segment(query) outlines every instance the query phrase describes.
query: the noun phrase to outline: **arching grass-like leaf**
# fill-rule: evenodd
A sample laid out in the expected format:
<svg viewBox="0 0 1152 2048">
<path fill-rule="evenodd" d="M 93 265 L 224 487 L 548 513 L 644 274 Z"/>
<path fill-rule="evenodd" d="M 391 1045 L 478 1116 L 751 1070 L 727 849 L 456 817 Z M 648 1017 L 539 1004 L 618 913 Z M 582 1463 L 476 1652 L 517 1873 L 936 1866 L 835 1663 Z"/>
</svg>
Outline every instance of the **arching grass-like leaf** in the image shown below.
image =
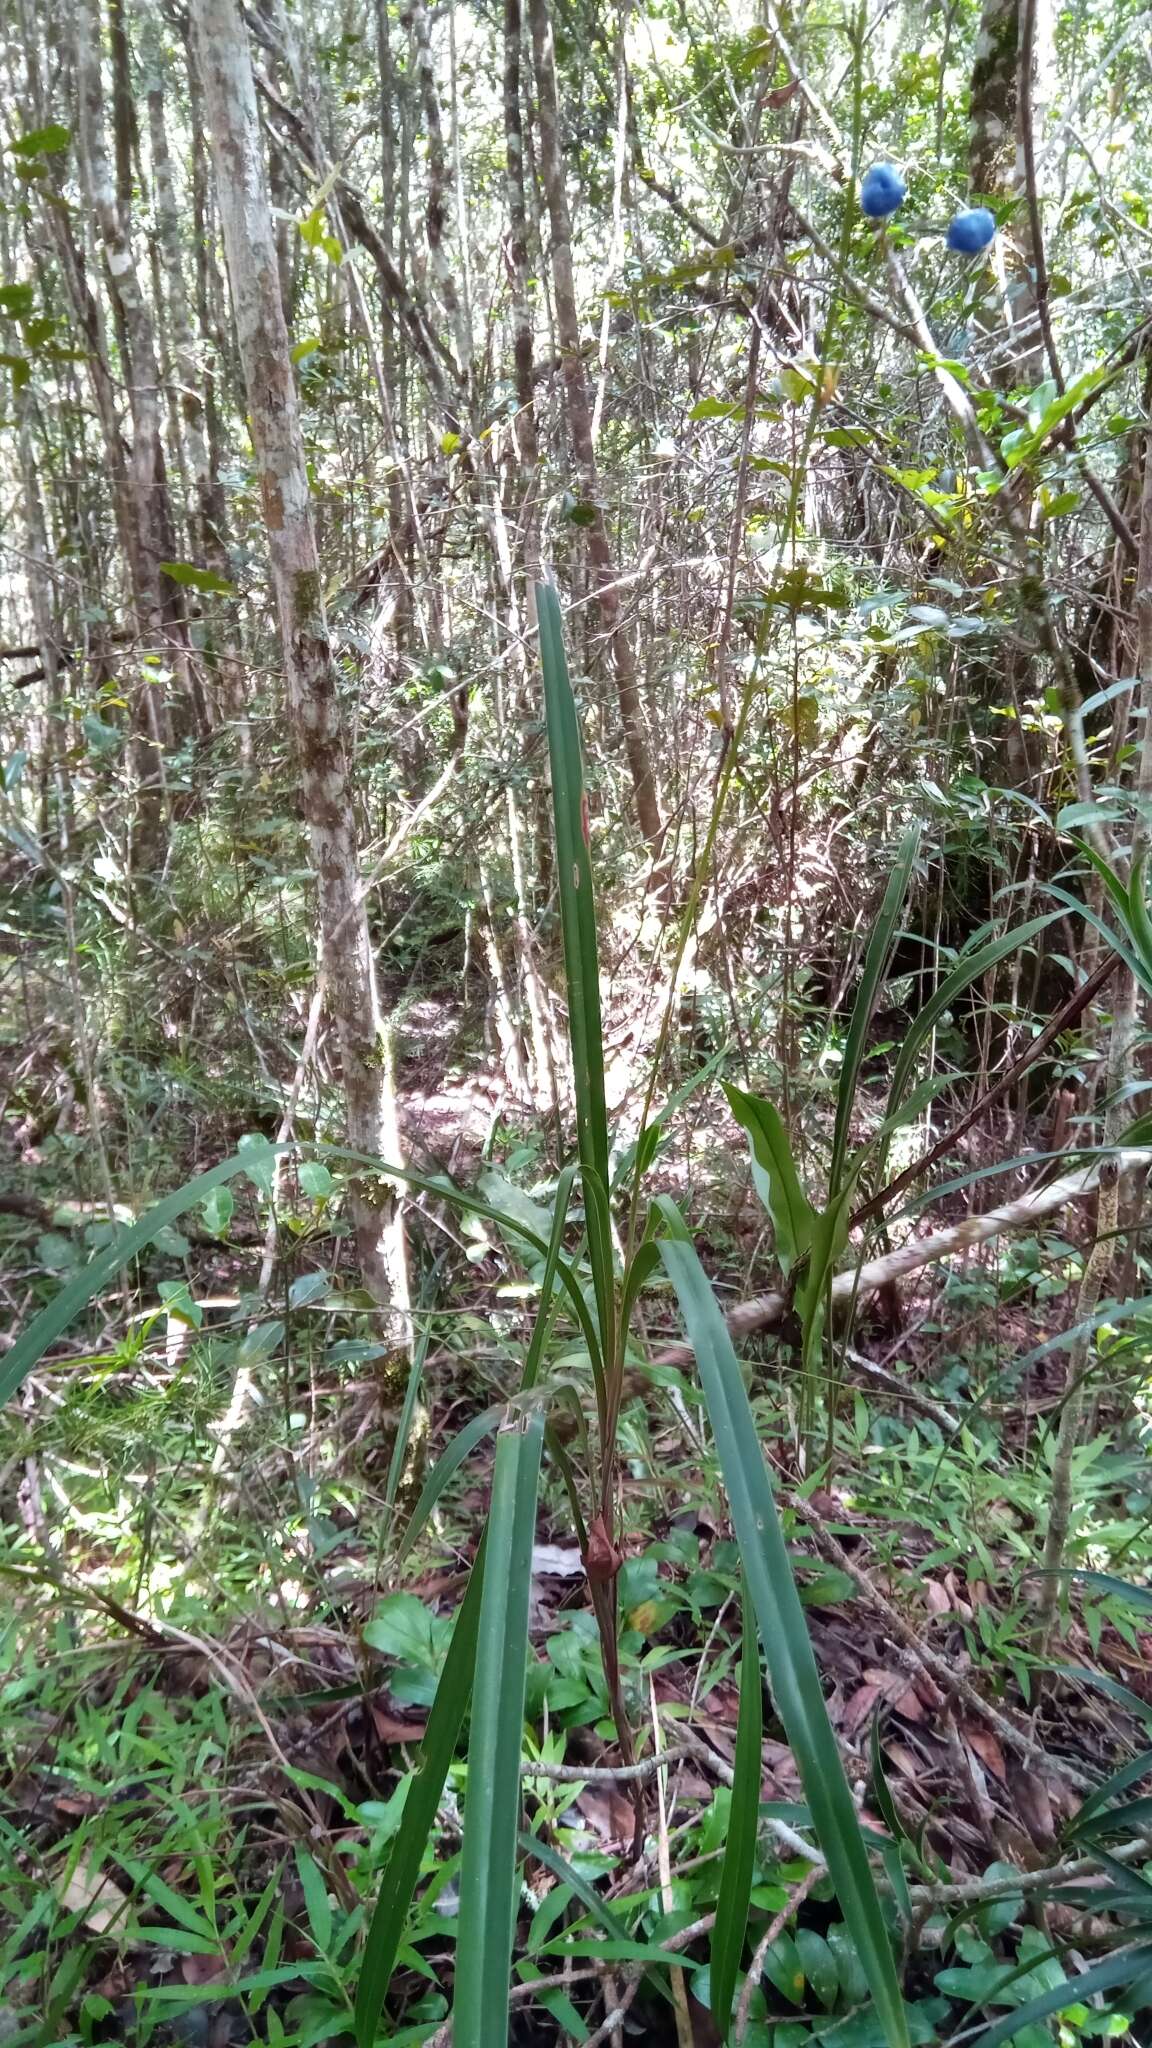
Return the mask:
<svg viewBox="0 0 1152 2048">
<path fill-rule="evenodd" d="M 1007 2016 L 976 2036 L 968 2035 L 969 2048 L 998 2048 L 1038 2022 L 1067 2007 L 1084 2005 L 1099 1992 L 1112 1991 L 1119 1993 L 1119 2003 L 1124 2009 L 1139 2010 L 1152 2002 L 1152 1947 L 1142 1945 L 1123 1950 L 1083 1972 L 1015 2007 Z"/>
<path fill-rule="evenodd" d="M 679 1236 L 661 1243 L 661 1255 L 674 1286 L 698 1366 L 743 1567 L 757 1619 L 774 1700 L 797 1764 L 816 1833 L 890 2048 L 908 2048 L 908 2025 L 893 1955 L 862 1831 L 830 1722 L 763 1455 L 739 1365 L 725 1321 L 697 1255 L 681 1223 Z"/>
<path fill-rule="evenodd" d="M 479 1547 L 464 1600 L 458 1612 L 422 1749 L 422 1765 L 405 1804 L 403 1821 L 384 1874 L 361 1969 L 355 2015 L 358 2048 L 371 2048 L 423 1855 L 472 1691 L 478 1641 L 489 1649 L 500 1636 L 500 1624 L 481 1600 L 491 1528 L 491 1520 Z M 574 1178 L 574 1168 L 566 1168 L 559 1177 L 541 1277 L 540 1296 L 522 1372 L 521 1393 L 529 1394 L 536 1384 L 552 1319 L 560 1252 Z M 522 1562 L 523 1642 L 526 1646 L 527 1601 L 531 1578 L 531 1545 L 543 1423 L 542 1410 L 508 1428 L 497 1447 L 496 1472 L 508 1472 L 507 1444 L 529 1446 L 522 1476 L 523 1498 L 515 1492 L 514 1504 L 520 1517 L 515 1529 L 519 1560 L 527 1524 L 527 1550 Z M 508 1409 L 502 1405 L 469 1423 L 439 1461 L 424 1488 L 401 1545 L 401 1554 L 412 1546 L 447 1482 L 473 1447 Z M 523 1718 L 526 1647 L 513 1666 L 509 1692 L 514 1693 L 519 1668 L 519 1721 Z M 501 1524 L 496 1548 L 497 1568 L 506 1577 L 508 1531 Z M 514 1875 L 516 1803 L 510 1855 Z M 484 1670 L 484 1685 L 491 1687 L 491 1664 Z M 517 1803 L 520 1730 L 517 1725 Z M 505 1626 L 516 1625 L 516 1615 L 508 1613 Z M 465 1859 L 470 1851 L 466 1816 Z M 505 1583 L 503 1598 L 512 1597 Z"/>
<path fill-rule="evenodd" d="M 920 833 L 913 827 L 904 837 L 868 942 L 862 973 L 846 1037 L 838 1086 L 831 1162 L 828 1179 L 829 1207 L 842 1190 L 843 1175 L 848 1153 L 851 1120 L 867 1034 L 896 933 L 899 918 L 919 846 Z"/>
<path fill-rule="evenodd" d="M 969 953 L 963 954 L 913 1020 L 906 1035 L 894 1068 L 889 1094 L 888 1112 L 891 1117 L 902 1102 L 920 1050 L 939 1019 L 969 986 L 1006 958 L 1026 945 L 1058 917 L 1059 911 L 1038 915 L 1016 930 L 1006 932 Z"/>
<path fill-rule="evenodd" d="M 506 1402 L 498 1402 L 472 1418 L 448 1444 L 429 1473 L 401 1538 L 396 1555 L 396 1562 L 400 1563 L 410 1551 L 425 1527 L 446 1487 L 476 1446 L 498 1427 L 507 1414 Z"/>
<path fill-rule="evenodd" d="M 236 1153 L 187 1183 L 150 1209 L 97 1254 L 70 1280 L 25 1329 L 0 1366 L 0 1405 L 18 1389 L 25 1376 L 96 1295 L 140 1251 L 147 1248 L 162 1231 L 216 1188 L 243 1173 L 253 1174 L 252 1151 Z M 335 1163 L 369 1168 L 414 1189 L 433 1195 L 517 1235 L 547 1259 L 550 1244 L 515 1216 L 502 1213 L 475 1195 L 393 1163 L 340 1146 L 318 1145 L 313 1148 Z M 555 1272 L 586 1342 L 595 1370 L 601 1359 L 599 1334 L 570 1263 L 557 1252 Z M 262 1158 L 299 1150 L 294 1142 L 261 1147 Z"/>
<path fill-rule="evenodd" d="M 249 1162 L 243 1154 L 234 1154 L 190 1181 L 147 1211 L 136 1223 L 126 1228 L 74 1275 L 25 1330 L 0 1365 L 0 1405 L 18 1389 L 25 1376 L 96 1295 L 139 1252 L 147 1248 L 157 1235 L 216 1189 L 245 1170 Z"/>
<path fill-rule="evenodd" d="M 410 1440 L 422 1383 L 424 1367 L 431 1336 L 431 1320 L 426 1318 L 413 1347 L 405 1393 L 396 1429 L 385 1489 L 385 1505 L 389 1511 L 394 1510 L 408 1457 Z"/>
</svg>

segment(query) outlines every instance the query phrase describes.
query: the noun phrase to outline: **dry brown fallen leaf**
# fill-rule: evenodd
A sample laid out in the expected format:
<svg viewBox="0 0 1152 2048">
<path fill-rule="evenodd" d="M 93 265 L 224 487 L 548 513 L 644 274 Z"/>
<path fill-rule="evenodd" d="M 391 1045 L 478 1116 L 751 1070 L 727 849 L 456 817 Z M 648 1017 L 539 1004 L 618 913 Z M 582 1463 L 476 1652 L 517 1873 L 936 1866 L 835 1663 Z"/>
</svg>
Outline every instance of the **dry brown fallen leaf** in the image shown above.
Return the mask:
<svg viewBox="0 0 1152 2048">
<path fill-rule="evenodd" d="M 1006 1766 L 1002 1747 L 995 1732 L 965 1721 L 962 1730 L 964 1741 L 1001 1785 L 1006 1783 Z"/>
<path fill-rule="evenodd" d="M 198 1985 L 220 1982 L 226 1978 L 228 1971 L 228 1962 L 223 1954 L 212 1955 L 201 1953 L 193 1953 L 180 1958 L 179 1972 L 185 1984 Z"/>
<path fill-rule="evenodd" d="M 55 1888 L 60 1903 L 68 1911 L 81 1913 L 87 1926 L 97 1933 L 105 1933 L 124 1921 L 128 1906 L 128 1897 L 110 1875 L 81 1856 L 70 1870 L 62 1872 Z"/>
</svg>

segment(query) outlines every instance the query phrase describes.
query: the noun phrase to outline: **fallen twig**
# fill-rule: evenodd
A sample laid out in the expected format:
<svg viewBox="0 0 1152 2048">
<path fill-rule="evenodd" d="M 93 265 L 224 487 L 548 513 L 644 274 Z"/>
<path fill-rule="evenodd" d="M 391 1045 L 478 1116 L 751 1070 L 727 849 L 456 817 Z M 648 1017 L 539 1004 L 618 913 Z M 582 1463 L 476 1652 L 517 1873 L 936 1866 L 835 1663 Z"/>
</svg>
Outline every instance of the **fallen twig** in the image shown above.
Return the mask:
<svg viewBox="0 0 1152 2048">
<path fill-rule="evenodd" d="M 1058 1180 L 1032 1190 L 1002 1206 L 906 1244 L 893 1251 L 834 1276 L 830 1290 L 833 1305 L 866 1300 L 887 1285 L 958 1253 L 970 1250 L 1011 1229 L 1032 1227 L 1042 1218 L 1092 1194 L 1098 1185 L 1099 1163 L 1078 1168 Z M 726 1317 L 731 1335 L 741 1337 L 779 1325 L 788 1310 L 787 1298 L 779 1292 L 770 1292 L 735 1306 Z M 680 1342 L 658 1352 L 652 1362 L 659 1365 L 684 1365 L 692 1362 L 692 1346 Z M 1121 1168 L 1152 1165 L 1152 1151 L 1123 1149 L 1113 1156 Z"/>
<path fill-rule="evenodd" d="M 607 1766 L 554 1765 L 523 1761 L 520 1768 L 522 1778 L 538 1778 L 559 1782 L 598 1784 L 614 1784 L 644 1780 L 655 1775 L 668 1764 L 698 1753 L 686 1744 L 665 1751 L 659 1756 L 649 1757 L 629 1765 Z"/>
<path fill-rule="evenodd" d="M 743 2043 L 748 2023 L 751 2001 L 762 1975 L 767 1953 L 799 1909 L 823 1873 L 819 1866 L 813 1865 L 790 1891 L 786 1903 L 774 1917 L 757 1946 L 741 1990 L 734 2021 L 733 2036 L 737 2044 Z"/>
</svg>

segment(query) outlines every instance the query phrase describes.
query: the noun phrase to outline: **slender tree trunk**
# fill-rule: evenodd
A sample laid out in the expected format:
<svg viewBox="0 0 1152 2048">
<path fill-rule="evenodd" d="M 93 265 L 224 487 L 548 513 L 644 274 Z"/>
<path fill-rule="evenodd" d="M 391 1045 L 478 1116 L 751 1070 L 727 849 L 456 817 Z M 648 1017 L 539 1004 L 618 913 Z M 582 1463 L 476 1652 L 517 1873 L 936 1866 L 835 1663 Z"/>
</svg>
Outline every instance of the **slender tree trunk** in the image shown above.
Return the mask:
<svg viewBox="0 0 1152 2048">
<path fill-rule="evenodd" d="M 387 1049 L 365 907 L 358 890 L 358 858 L 351 786 L 332 650 L 326 621 L 307 473 L 262 150 L 251 56 L 236 0 L 197 0 L 192 10 L 237 334 L 260 481 L 272 576 L 280 619 L 283 661 L 300 758 L 303 804 L 311 839 L 328 994 L 341 1044 L 349 1147 L 395 1161 L 399 1140 L 387 1071 Z M 407 1309 L 402 1232 L 398 1216 L 389 1224 L 382 1190 L 361 1179 L 353 1197 L 359 1256 L 366 1283 L 378 1299 Z"/>
<path fill-rule="evenodd" d="M 510 290 L 514 373 L 517 402 L 514 438 L 523 483 L 522 518 L 522 548 L 529 582 L 538 566 L 535 544 L 534 472 L 539 458 L 533 369 L 534 347 L 533 324 L 528 282 L 528 220 L 526 199 L 521 75 L 523 31 L 521 0 L 504 0 L 504 89 L 505 177 L 509 224 L 506 259 Z"/>
<path fill-rule="evenodd" d="M 599 491 L 589 395 L 583 360 L 573 270 L 571 227 L 560 138 L 559 111 L 552 27 L 547 0 L 528 0 L 536 80 L 541 171 L 552 237 L 552 266 L 558 341 L 562 362 L 569 429 L 582 497 L 591 509 L 586 539 L 598 604 L 613 662 L 622 729 L 631 778 L 637 821 L 654 859 L 660 855 L 662 830 L 634 659 L 621 615 L 615 566 Z"/>
<path fill-rule="evenodd" d="M 192 542 L 197 562 L 226 578 L 229 566 L 220 526 L 223 498 L 213 476 L 202 391 L 198 347 L 183 273 L 180 226 L 168 149 L 164 93 L 159 85 L 152 86 L 147 97 L 153 185 L 154 213 L 166 287 L 178 411 L 193 496 L 191 511 Z"/>
<path fill-rule="evenodd" d="M 1064 1558 L 1074 1507 L 1074 1467 L 1087 1405 L 1087 1373 L 1092 1339 L 1086 1333 L 1069 1346 L 1063 1402 L 1053 1458 L 1038 1629 L 1040 1652 L 1046 1651 L 1057 1612 L 1062 1582 L 1057 1576 Z M 1135 606 L 1141 742 L 1135 794 L 1135 813 L 1127 871 L 1141 873 L 1152 845 L 1152 455 L 1152 437 L 1146 439 Z M 1138 1029 L 1138 990 L 1135 978 L 1122 967 L 1114 1003 L 1106 1073 L 1105 1144 L 1119 1145 L 1132 1116 L 1130 1088 Z M 1076 1306 L 1076 1325 L 1087 1322 L 1097 1307 L 1116 1258 L 1122 1196 L 1130 1191 L 1140 1171 L 1124 1174 L 1114 1156 L 1102 1162 L 1095 1238 L 1083 1271 Z"/>
<path fill-rule="evenodd" d="M 466 311 L 445 246 L 445 233 L 448 217 L 448 167 L 442 115 L 431 38 L 431 24 L 425 0 L 413 0 L 410 17 L 427 141 L 427 193 L 425 223 L 429 269 L 453 332 L 457 364 L 462 378 L 467 385 L 471 366 L 471 340 Z"/>
<path fill-rule="evenodd" d="M 969 108 L 969 167 L 974 197 L 1002 197 L 1012 184 L 1016 165 L 1018 94 L 1018 64 L 1020 29 L 1020 0 L 983 0 L 970 85 Z"/>
<path fill-rule="evenodd" d="M 144 659 L 144 679 L 136 690 L 135 717 L 151 742 L 152 761 L 140 747 L 141 817 L 145 861 L 157 864 L 160 819 L 155 798 L 163 783 L 163 750 L 173 742 L 173 728 L 163 682 L 163 660 L 170 659 L 185 687 L 183 708 L 188 708 L 187 646 L 179 585 L 164 577 L 161 564 L 173 555 L 172 525 L 161 432 L 160 381 L 153 314 L 135 259 L 128 202 L 135 127 L 125 76 L 128 57 L 124 19 L 117 13 L 113 39 L 116 172 L 108 153 L 98 19 L 91 0 L 78 0 L 73 17 L 80 157 L 86 194 L 101 239 L 132 424 L 132 446 L 127 475 L 131 528 L 129 559 L 137 631 Z M 200 724 L 200 709 L 193 700 L 190 707 Z"/>
<path fill-rule="evenodd" d="M 31 395 L 26 388 L 16 396 L 19 458 L 29 561 L 28 585 L 37 642 L 44 674 L 44 755 L 40 830 L 47 838 L 50 825 L 49 789 L 55 787 L 57 799 L 57 833 L 62 856 L 68 859 L 72 835 L 72 802 L 68 763 L 68 735 L 61 683 L 51 566 L 53 559 L 34 444 Z"/>
</svg>

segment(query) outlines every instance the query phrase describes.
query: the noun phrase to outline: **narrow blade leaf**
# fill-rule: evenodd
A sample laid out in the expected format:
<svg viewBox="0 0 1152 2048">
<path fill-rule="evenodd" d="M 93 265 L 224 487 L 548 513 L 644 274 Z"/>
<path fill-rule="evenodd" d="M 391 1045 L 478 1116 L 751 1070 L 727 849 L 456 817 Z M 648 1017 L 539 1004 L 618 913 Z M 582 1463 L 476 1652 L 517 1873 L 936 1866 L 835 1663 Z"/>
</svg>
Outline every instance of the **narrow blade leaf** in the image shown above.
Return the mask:
<svg viewBox="0 0 1152 2048">
<path fill-rule="evenodd" d="M 843 1168 L 847 1157 L 851 1118 L 868 1030 L 889 957 L 919 845 L 919 831 L 915 827 L 905 835 L 868 943 L 861 980 L 847 1033 L 837 1095 L 836 1113 L 828 1183 L 829 1203 L 841 1192 Z"/>
<path fill-rule="evenodd" d="M 401 1825 L 394 1839 L 369 1930 L 356 1994 L 355 2029 L 358 2048 L 373 2048 L 378 2023 L 428 1839 L 435 1824 L 437 1810 L 471 1695 L 480 1620 L 487 1538 L 485 1534 L 475 1559 L 465 1595 L 459 1609 L 421 1748 L 421 1764 L 408 1793 Z"/>
<path fill-rule="evenodd" d="M 758 1623 L 775 1704 L 798 1766 L 815 1830 L 891 2048 L 908 2048 L 908 2026 L 893 1956 L 864 1839 L 824 1701 L 819 1676 L 750 1405 L 727 1327 L 693 1245 L 682 1237 L 661 1243 L 662 1258 L 673 1284 L 696 1357 L 728 1497 L 732 1522 Z"/>
<path fill-rule="evenodd" d="M 520 1777 L 532 1547 L 544 1419 L 538 1413 L 502 1433 L 497 1444 L 475 1679 L 460 1889 L 460 1912 L 452 2035 L 457 2048 L 507 2048 L 508 1997 L 517 1883 L 517 1843 L 521 1804 Z"/>
<path fill-rule="evenodd" d="M 742 1656 L 735 1764 L 728 1829 L 711 1948 L 711 2012 L 723 2038 L 728 2037 L 737 1978 L 744 1945 L 753 1882 L 761 1784 L 763 1715 L 761 1669 L 754 1613 L 746 1579 L 742 1587 Z"/>
<path fill-rule="evenodd" d="M 579 1154 L 582 1165 L 593 1167 L 604 1187 L 609 1185 L 609 1155 L 604 1086 L 602 1030 L 592 872 L 578 719 L 565 656 L 559 599 L 553 586 L 542 583 L 535 586 L 552 786 L 552 798 L 577 1116 Z"/>
</svg>

